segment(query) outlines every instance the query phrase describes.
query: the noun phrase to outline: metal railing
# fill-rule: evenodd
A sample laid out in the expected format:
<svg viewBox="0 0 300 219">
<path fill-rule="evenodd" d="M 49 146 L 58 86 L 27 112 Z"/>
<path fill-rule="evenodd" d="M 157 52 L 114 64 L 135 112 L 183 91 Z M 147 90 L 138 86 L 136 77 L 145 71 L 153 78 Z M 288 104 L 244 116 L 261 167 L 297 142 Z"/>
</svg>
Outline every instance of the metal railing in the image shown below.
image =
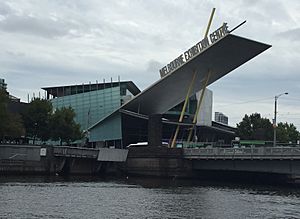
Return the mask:
<svg viewBox="0 0 300 219">
<path fill-rule="evenodd" d="M 184 158 L 193 159 L 300 159 L 300 147 L 258 147 L 254 148 L 184 148 Z"/>
<path fill-rule="evenodd" d="M 53 148 L 54 152 L 54 156 L 69 157 L 73 157 L 90 158 L 95 158 L 95 160 L 98 156 L 99 151 L 98 149 L 84 148 L 73 147 L 63 146 L 54 146 Z"/>
</svg>

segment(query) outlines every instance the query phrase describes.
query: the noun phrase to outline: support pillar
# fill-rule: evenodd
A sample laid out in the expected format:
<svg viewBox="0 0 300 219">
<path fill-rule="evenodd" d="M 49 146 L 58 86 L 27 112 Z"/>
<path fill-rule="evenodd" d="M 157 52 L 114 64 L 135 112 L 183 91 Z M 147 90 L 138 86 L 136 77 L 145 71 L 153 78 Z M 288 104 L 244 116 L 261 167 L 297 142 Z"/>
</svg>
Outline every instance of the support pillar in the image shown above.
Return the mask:
<svg viewBox="0 0 300 219">
<path fill-rule="evenodd" d="M 157 147 L 162 146 L 162 115 L 160 114 L 153 114 L 149 116 L 148 125 L 148 146 L 153 147 Z"/>
</svg>

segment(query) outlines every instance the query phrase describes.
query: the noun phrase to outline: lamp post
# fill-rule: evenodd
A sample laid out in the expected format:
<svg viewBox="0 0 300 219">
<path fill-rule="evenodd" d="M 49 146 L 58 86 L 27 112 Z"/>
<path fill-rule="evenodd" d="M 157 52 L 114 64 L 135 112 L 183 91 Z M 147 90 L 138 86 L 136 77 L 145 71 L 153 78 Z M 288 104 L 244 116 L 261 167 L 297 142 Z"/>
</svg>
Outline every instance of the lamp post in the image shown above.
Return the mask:
<svg viewBox="0 0 300 219">
<path fill-rule="evenodd" d="M 280 96 L 284 95 L 288 95 L 288 94 L 286 91 L 285 93 L 281 93 L 281 94 L 275 96 L 275 100 L 274 115 L 273 126 L 274 132 L 273 147 L 276 147 L 276 127 L 277 129 L 276 125 L 277 126 L 276 122 L 277 112 L 277 101 Z"/>
</svg>

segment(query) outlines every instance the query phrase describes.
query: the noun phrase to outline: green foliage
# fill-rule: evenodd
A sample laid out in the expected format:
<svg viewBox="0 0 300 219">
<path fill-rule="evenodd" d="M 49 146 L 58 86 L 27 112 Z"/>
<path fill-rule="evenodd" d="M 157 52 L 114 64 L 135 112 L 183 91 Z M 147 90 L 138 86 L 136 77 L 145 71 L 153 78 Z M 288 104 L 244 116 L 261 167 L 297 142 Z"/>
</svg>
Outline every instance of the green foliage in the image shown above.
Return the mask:
<svg viewBox="0 0 300 219">
<path fill-rule="evenodd" d="M 7 110 L 8 96 L 4 89 L 0 89 L 0 121 L 0 135 L 2 139 L 6 134 L 6 130 L 9 123 L 8 122 L 8 114 Z"/>
<path fill-rule="evenodd" d="M 278 123 L 276 131 L 277 133 L 277 140 L 278 142 L 287 143 L 289 142 L 296 143 L 300 136 L 299 131 L 298 132 L 296 128 L 292 123 L 288 124 L 287 122 L 285 123 L 279 122 L 281 123 Z"/>
<path fill-rule="evenodd" d="M 8 137 L 17 138 L 22 136 L 25 134 L 25 130 L 23 124 L 23 122 L 20 115 L 8 112 L 7 106 L 8 106 L 9 99 L 8 94 L 5 90 L 1 89 L 0 90 L 0 138 L 3 139 L 4 137 Z"/>
<path fill-rule="evenodd" d="M 9 124 L 7 128 L 6 135 L 12 138 L 17 138 L 25 135 L 25 129 L 23 123 L 22 117 L 18 114 L 10 113 L 8 113 L 8 124 Z"/>
<path fill-rule="evenodd" d="M 27 108 L 23 115 L 24 122 L 26 130 L 26 135 L 29 137 L 33 137 L 34 141 L 36 137 L 42 140 L 43 141 L 50 139 L 51 134 L 49 129 L 50 125 L 50 121 L 53 109 L 50 101 L 37 98 L 38 99 L 35 99 L 29 103 Z"/>
<path fill-rule="evenodd" d="M 37 98 L 30 102 L 27 107 L 22 116 L 8 112 L 7 106 L 9 101 L 8 94 L 4 90 L 0 90 L 0 138 L 2 139 L 5 137 L 16 138 L 25 135 L 25 129 L 26 131 L 26 136 L 33 138 L 33 144 L 37 138 L 43 141 L 51 139 L 56 140 L 60 140 L 61 144 L 64 142 L 69 143 L 82 138 L 83 135 L 80 129 L 80 125 L 74 122 L 75 112 L 70 108 L 65 108 L 57 109 L 54 114 L 52 105 L 50 101 Z"/>
<path fill-rule="evenodd" d="M 83 135 L 80 129 L 80 125 L 75 123 L 74 119 L 75 115 L 74 111 L 71 107 L 67 108 L 63 107 L 64 108 L 58 109 L 56 110 L 51 119 L 52 140 L 60 140 L 60 145 L 64 142 L 69 143 L 82 138 L 84 136 Z"/>
<path fill-rule="evenodd" d="M 258 113 L 254 113 L 249 116 L 246 114 L 242 121 L 238 124 L 237 125 L 237 134 L 241 139 L 254 140 L 272 140 L 273 134 L 273 127 L 269 119 L 265 118 L 262 118 L 260 114 Z"/>
</svg>

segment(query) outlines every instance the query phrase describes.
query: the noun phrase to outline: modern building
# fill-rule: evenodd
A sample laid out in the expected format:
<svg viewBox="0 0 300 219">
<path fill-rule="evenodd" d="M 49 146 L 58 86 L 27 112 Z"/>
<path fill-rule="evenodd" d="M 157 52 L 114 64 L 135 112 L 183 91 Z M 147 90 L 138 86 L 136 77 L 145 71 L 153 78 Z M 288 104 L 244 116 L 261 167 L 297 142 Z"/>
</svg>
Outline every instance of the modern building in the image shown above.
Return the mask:
<svg viewBox="0 0 300 219">
<path fill-rule="evenodd" d="M 43 88 L 46 92 L 47 99 L 50 100 L 54 108 L 72 107 L 76 114 L 75 121 L 80 124 L 82 130 L 85 131 L 97 122 L 109 115 L 140 92 L 136 85 L 131 81 L 119 81 L 121 82 L 96 83 L 90 84 L 74 85 L 51 87 L 47 87 Z M 120 124 L 116 121 L 107 132 L 105 135 L 108 139 L 112 139 L 112 134 L 116 139 L 120 139 L 119 130 Z M 99 141 L 103 139 L 100 136 L 94 140 Z"/>
<path fill-rule="evenodd" d="M 161 70 L 163 77 L 122 106 L 89 128 L 90 132 L 90 142 L 96 142 L 101 139 L 102 143 L 107 142 L 120 138 L 120 145 L 124 147 L 129 144 L 148 140 L 148 120 L 150 116 L 157 115 L 162 115 L 162 137 L 165 141 L 173 138 L 176 127 L 179 126 L 180 130 L 176 140 L 184 141 L 192 126 L 190 117 L 195 109 L 196 97 L 194 95 L 201 90 L 227 74 L 238 67 L 264 51 L 271 46 L 227 33 L 223 37 L 210 43 L 208 47 L 199 49 L 198 44 L 193 47 L 166 66 Z M 212 122 L 212 126 L 204 125 L 197 125 L 193 133 L 198 136 L 198 140 L 203 141 L 224 141 L 229 140 L 228 137 L 234 138 L 234 131 L 228 126 Z M 178 122 L 178 120 L 171 119 L 170 116 L 178 115 L 182 108 L 180 105 L 185 99 L 189 90 L 191 99 L 183 122 Z M 120 125 L 117 132 L 111 132 L 116 125 Z M 175 110 L 168 111 L 175 107 Z M 184 57 L 189 57 L 184 61 Z M 201 113 L 199 121 L 201 122 Z M 206 135 L 202 133 L 209 133 Z"/>
<path fill-rule="evenodd" d="M 210 89 L 206 89 L 204 95 L 201 105 L 199 113 L 197 116 L 197 125 L 202 125 L 211 126 L 212 124 L 212 109 L 213 93 Z M 184 122 L 192 123 L 194 116 L 197 106 L 198 102 L 200 99 L 202 91 L 201 91 L 199 92 L 198 92 L 194 95 L 190 97 L 187 106 L 184 116 Z M 169 120 L 174 121 L 178 121 L 184 104 L 182 101 L 181 103 L 177 105 L 163 114 L 163 117 Z"/>
<path fill-rule="evenodd" d="M 227 125 L 228 125 L 228 117 L 221 112 L 215 112 L 215 122 L 221 123 Z"/>
<path fill-rule="evenodd" d="M 213 92 L 209 89 L 206 88 L 205 91 L 200 109 L 199 113 L 197 117 L 197 125 L 213 126 L 212 125 L 212 110 L 213 96 Z M 199 101 L 201 96 L 202 90 L 200 92 L 196 93 L 197 100 Z"/>
<path fill-rule="evenodd" d="M 125 81 L 123 82 L 115 82 L 75 85 L 48 87 L 43 88 L 46 92 L 47 99 L 50 100 L 54 108 L 72 107 L 76 114 L 75 121 L 80 124 L 83 131 L 89 130 L 88 134 L 89 142 L 94 146 L 109 146 L 122 147 L 123 143 L 126 145 L 135 142 L 147 141 L 148 132 L 147 127 L 147 118 L 134 118 L 126 113 L 113 116 L 105 123 L 101 126 L 94 126 L 98 121 L 108 117 L 117 110 L 125 103 L 141 92 L 132 81 Z M 206 141 L 214 141 L 219 139 L 230 138 L 234 137 L 234 129 L 226 130 L 223 128 L 214 128 L 215 124 L 212 121 L 212 90 L 206 89 L 203 100 L 197 120 L 197 132 L 199 132 L 199 140 Z M 171 123 L 164 123 L 163 134 L 163 138 L 167 141 L 169 141 L 176 127 L 176 123 L 182 110 L 183 102 L 163 114 L 163 120 Z M 192 122 L 201 93 L 201 91 L 189 98 L 187 110 L 186 109 L 184 122 L 188 123 Z M 186 136 L 187 130 L 181 130 L 180 135 Z"/>
<path fill-rule="evenodd" d="M 47 91 L 47 96 L 52 102 L 54 107 L 70 106 L 75 109 L 77 122 L 81 124 L 83 130 L 89 130 L 89 142 L 94 146 L 104 146 L 125 147 L 131 143 L 148 141 L 148 122 L 150 118 L 162 117 L 162 139 L 169 142 L 173 139 L 175 130 L 179 127 L 179 132 L 175 141 L 184 141 L 192 130 L 194 139 L 207 142 L 211 141 L 226 142 L 234 138 L 234 130 L 230 127 L 212 121 L 212 92 L 206 89 L 204 101 L 196 125 L 191 122 L 200 96 L 199 92 L 222 77 L 267 49 L 271 46 L 231 34 L 227 30 L 220 35 L 218 31 L 211 36 L 219 36 L 200 41 L 161 70 L 162 78 L 141 92 L 132 82 L 114 82 L 108 83 L 54 87 L 42 88 Z M 190 97 L 188 106 L 184 116 L 184 120 L 179 122 L 178 117 L 181 111 L 183 102 L 186 96 Z"/>
</svg>

